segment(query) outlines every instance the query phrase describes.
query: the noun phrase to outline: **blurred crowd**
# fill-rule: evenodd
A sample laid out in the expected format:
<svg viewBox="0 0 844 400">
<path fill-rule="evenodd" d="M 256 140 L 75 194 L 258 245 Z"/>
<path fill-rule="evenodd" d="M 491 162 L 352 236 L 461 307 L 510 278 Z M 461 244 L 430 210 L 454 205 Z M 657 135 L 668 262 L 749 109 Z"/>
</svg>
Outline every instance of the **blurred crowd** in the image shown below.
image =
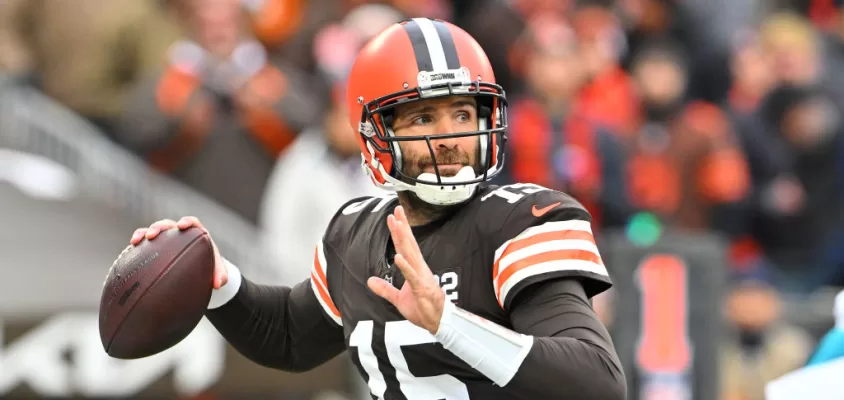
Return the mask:
<svg viewBox="0 0 844 400">
<path fill-rule="evenodd" d="M 261 228 L 288 283 L 307 277 L 314 243 L 337 208 L 349 198 L 378 192 L 361 172 L 359 150 L 346 116 L 343 82 L 359 47 L 380 30 L 407 17 L 427 16 L 452 21 L 476 37 L 486 51 L 510 100 L 507 169 L 497 183 L 527 181 L 574 194 L 593 213 L 596 229 L 628 229 L 654 223 L 662 229 L 718 235 L 729 245 L 730 282 L 724 310 L 731 329 L 724 339 L 723 400 L 761 400 L 764 383 L 806 364 L 817 338 L 780 318 L 782 295 L 808 295 L 824 287 L 844 287 L 844 122 L 844 17 L 841 0 L 223 0 L 0 0 L 0 69 L 23 85 L 34 86 L 97 126 L 106 137 L 147 161 L 150 166 L 200 191 Z M 610 309 L 611 294 L 595 300 L 598 310 Z M 600 311 L 609 325 L 612 313 Z"/>
</svg>

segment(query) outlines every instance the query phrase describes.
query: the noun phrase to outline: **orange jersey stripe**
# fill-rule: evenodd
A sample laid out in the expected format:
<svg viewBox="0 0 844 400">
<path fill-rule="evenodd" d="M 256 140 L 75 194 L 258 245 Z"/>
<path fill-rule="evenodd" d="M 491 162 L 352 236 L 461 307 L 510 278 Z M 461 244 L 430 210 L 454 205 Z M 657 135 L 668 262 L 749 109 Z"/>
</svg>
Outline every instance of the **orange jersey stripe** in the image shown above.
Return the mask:
<svg viewBox="0 0 844 400">
<path fill-rule="evenodd" d="M 506 256 L 520 250 L 535 244 L 552 241 L 563 240 L 585 240 L 594 244 L 594 240 L 593 235 L 589 232 L 578 230 L 567 230 L 563 231 L 554 231 L 537 234 L 523 239 L 517 240 L 509 244 L 505 250 L 495 262 L 493 269 L 493 279 L 497 279 L 499 272 L 499 264 Z"/>
<path fill-rule="evenodd" d="M 327 288 L 323 286 L 320 282 L 318 277 L 312 273 L 311 276 L 312 279 L 316 279 L 316 287 L 318 291 L 318 294 L 326 305 L 328 306 L 332 314 L 339 318 L 341 316 L 339 311 L 334 304 L 327 292 Z"/>
<path fill-rule="evenodd" d="M 315 248 L 314 261 L 314 268 L 313 268 L 316 272 L 318 280 L 322 285 L 324 287 L 328 289 L 327 278 L 323 270 L 323 266 L 320 263 L 319 259 L 318 248 Z"/>
<path fill-rule="evenodd" d="M 515 262 L 509 265 L 507 269 L 501 273 L 496 288 L 496 294 L 500 297 L 501 288 L 512 275 L 522 269 L 545 262 L 567 260 L 579 260 L 591 262 L 602 265 L 601 258 L 596 254 L 587 250 L 572 249 L 574 250 L 559 250 L 546 252 L 526 257 Z"/>
</svg>

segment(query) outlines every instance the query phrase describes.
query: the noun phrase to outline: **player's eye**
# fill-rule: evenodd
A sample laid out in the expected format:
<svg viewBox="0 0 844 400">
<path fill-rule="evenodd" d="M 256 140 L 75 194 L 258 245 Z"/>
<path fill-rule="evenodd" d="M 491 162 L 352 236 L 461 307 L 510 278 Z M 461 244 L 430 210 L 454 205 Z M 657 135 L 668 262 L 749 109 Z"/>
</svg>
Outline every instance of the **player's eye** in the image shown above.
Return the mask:
<svg viewBox="0 0 844 400">
<path fill-rule="evenodd" d="M 422 125 L 429 124 L 433 122 L 433 118 L 429 115 L 424 114 L 414 118 L 412 121 L 412 124 L 417 125 Z"/>
<path fill-rule="evenodd" d="M 468 112 L 462 111 L 458 113 L 457 117 L 457 121 L 461 123 L 466 123 L 471 122 L 471 116 Z"/>
</svg>

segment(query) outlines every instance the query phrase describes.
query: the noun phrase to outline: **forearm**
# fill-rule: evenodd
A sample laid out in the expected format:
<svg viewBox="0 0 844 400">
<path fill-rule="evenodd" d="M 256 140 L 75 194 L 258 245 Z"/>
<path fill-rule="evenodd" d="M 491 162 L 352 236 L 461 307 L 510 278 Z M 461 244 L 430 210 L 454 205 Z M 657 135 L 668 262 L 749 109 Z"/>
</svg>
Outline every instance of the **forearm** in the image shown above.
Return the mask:
<svg viewBox="0 0 844 400">
<path fill-rule="evenodd" d="M 624 399 L 626 395 L 626 383 L 624 373 L 615 351 L 610 335 L 593 310 L 581 286 L 576 280 L 560 279 L 554 281 L 539 283 L 520 294 L 511 312 L 511 320 L 516 331 L 534 336 L 533 347 L 514 377 L 512 384 L 529 391 L 538 390 L 545 396 L 556 398 L 600 399 Z"/>
<path fill-rule="evenodd" d="M 206 316 L 229 343 L 242 354 L 254 362 L 272 368 L 294 372 L 309 370 L 329 360 L 344 350 L 342 331 L 331 325 L 314 305 L 315 301 L 308 280 L 291 287 L 269 286 L 257 284 L 243 278 L 235 295 L 218 308 L 214 298 Z M 234 268 L 230 268 L 230 272 L 234 271 L 227 286 L 236 283 L 239 272 Z"/>
<path fill-rule="evenodd" d="M 445 347 L 498 385 L 516 388 L 530 398 L 624 399 L 626 394 L 626 381 L 608 334 L 592 311 L 578 282 L 563 283 L 553 282 L 537 284 L 540 288 L 528 294 L 524 294 L 511 314 L 515 331 L 501 327 L 448 304 L 437 337 Z M 580 293 L 571 294 L 571 284 L 575 284 Z"/>
<path fill-rule="evenodd" d="M 626 384 L 623 372 L 614 357 L 593 344 L 578 339 L 563 337 L 534 337 L 534 342 L 529 353 L 508 385 L 516 387 L 530 398 L 555 398 L 602 399 L 626 399 Z"/>
</svg>

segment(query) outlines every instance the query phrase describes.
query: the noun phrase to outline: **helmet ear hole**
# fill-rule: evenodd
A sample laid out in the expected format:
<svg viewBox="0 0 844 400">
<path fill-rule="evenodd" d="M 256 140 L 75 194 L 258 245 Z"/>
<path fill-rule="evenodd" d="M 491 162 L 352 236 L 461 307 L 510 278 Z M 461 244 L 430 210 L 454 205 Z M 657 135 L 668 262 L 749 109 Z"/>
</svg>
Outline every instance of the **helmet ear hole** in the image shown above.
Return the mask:
<svg viewBox="0 0 844 400">
<path fill-rule="evenodd" d="M 492 110 L 491 107 L 484 105 L 479 105 L 478 108 L 478 117 L 481 118 L 490 118 L 492 114 Z"/>
<path fill-rule="evenodd" d="M 387 130 L 388 129 L 392 130 L 394 119 L 394 117 L 392 113 L 385 113 L 381 115 L 383 120 L 384 126 Z"/>
</svg>

